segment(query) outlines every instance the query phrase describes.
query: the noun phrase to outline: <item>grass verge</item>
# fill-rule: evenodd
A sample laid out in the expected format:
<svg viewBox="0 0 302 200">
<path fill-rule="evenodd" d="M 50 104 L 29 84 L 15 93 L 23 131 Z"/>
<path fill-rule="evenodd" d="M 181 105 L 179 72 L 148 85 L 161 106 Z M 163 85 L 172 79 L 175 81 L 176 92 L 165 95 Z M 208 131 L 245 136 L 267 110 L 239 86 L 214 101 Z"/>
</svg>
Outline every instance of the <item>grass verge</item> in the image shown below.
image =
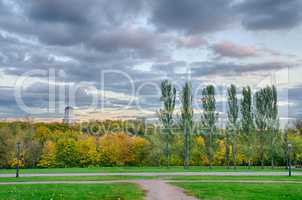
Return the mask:
<svg viewBox="0 0 302 200">
<path fill-rule="evenodd" d="M 195 196 L 200 199 L 207 200 L 221 200 L 219 199 L 228 200 L 259 200 L 257 199 L 266 200 L 291 200 L 302 199 L 302 188 L 300 184 L 266 184 L 258 183 L 254 184 L 248 183 L 184 183 L 172 183 L 175 185 L 183 188 L 190 194 Z"/>
<path fill-rule="evenodd" d="M 29 177 L 9 178 L 0 178 L 0 182 L 17 182 L 36 181 L 103 181 L 118 180 L 145 179 L 143 180 L 150 179 L 154 179 L 158 177 L 144 176 L 69 176 L 64 176 L 62 177 Z"/>
<path fill-rule="evenodd" d="M 74 184 L 55 185 L 49 184 L 42 184 L 40 185 L 2 185 L 0 188 L 0 199 L 7 200 L 37 200 L 46 199 L 59 200 L 63 199 L 74 200 L 83 200 L 81 199 L 98 200 L 100 199 L 105 200 L 115 200 L 119 199 L 124 200 L 143 200 L 144 196 L 144 191 L 134 184 L 84 184 L 86 185 Z"/>
</svg>

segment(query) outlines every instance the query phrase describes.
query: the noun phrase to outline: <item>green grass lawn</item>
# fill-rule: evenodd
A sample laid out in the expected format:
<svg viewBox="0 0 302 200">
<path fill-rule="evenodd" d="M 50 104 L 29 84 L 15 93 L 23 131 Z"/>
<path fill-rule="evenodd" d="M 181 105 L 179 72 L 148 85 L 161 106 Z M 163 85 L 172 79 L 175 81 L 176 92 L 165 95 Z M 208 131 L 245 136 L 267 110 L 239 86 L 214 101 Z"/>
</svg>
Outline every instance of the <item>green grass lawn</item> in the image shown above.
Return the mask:
<svg viewBox="0 0 302 200">
<path fill-rule="evenodd" d="M 20 173 L 90 173 L 113 172 L 187 172 L 220 172 L 253 171 L 286 171 L 284 167 L 280 167 L 272 169 L 269 167 L 265 167 L 263 170 L 259 167 L 251 167 L 249 170 L 247 167 L 243 167 L 241 166 L 236 169 L 231 168 L 229 169 L 223 166 L 218 166 L 211 169 L 207 167 L 202 166 L 198 167 L 191 167 L 187 170 L 186 170 L 181 166 L 174 166 L 169 168 L 163 167 L 104 167 L 82 168 L 58 168 L 36 169 L 22 169 L 21 168 Z M 15 173 L 15 169 L 0 169 L 0 174 L 9 173 Z"/>
<path fill-rule="evenodd" d="M 192 181 L 190 180 L 196 181 L 200 180 L 202 181 L 211 180 L 209 181 L 222 180 L 233 180 L 231 181 L 238 180 L 253 180 L 253 181 L 257 180 L 262 181 L 262 180 L 271 181 L 301 181 L 302 184 L 302 176 L 294 176 L 290 177 L 286 176 L 162 176 L 158 177 L 154 176 L 123 176 L 117 175 L 115 176 L 73 176 L 67 177 L 69 176 L 57 177 L 30 177 L 8 178 L 0 178 L 0 182 L 12 182 L 41 181 L 97 181 L 120 180 L 142 179 L 146 180 L 151 179 L 176 180 L 177 181 L 181 180 L 186 181 Z"/>
<path fill-rule="evenodd" d="M 134 184 L 87 184 L 83 185 L 77 184 L 67 184 L 61 185 L 44 184 L 42 185 L 1 185 L 0 190 L 0 199 L 3 200 L 61 200 L 65 199 L 72 200 L 80 200 L 84 199 L 95 200 L 142 200 L 144 196 L 144 191 Z"/>
<path fill-rule="evenodd" d="M 147 176 L 120 176 L 116 175 L 118 176 L 76 176 L 50 177 L 29 177 L 9 178 L 0 178 L 0 182 L 17 182 L 36 181 L 101 181 L 120 180 L 141 179 L 145 179 L 143 180 L 150 179 L 154 179 L 159 177 Z"/>
<path fill-rule="evenodd" d="M 301 184 L 274 184 L 266 184 L 259 183 L 255 184 L 247 183 L 172 183 L 178 186 L 184 188 L 188 193 L 197 197 L 203 200 L 282 200 L 293 200 L 302 199 L 302 189 Z"/>
<path fill-rule="evenodd" d="M 290 176 L 292 177 L 286 176 L 165 176 L 164 179 L 171 180 L 177 180 L 192 181 L 190 180 L 196 181 L 200 180 L 204 181 L 209 180 L 233 180 L 231 181 L 240 180 L 248 180 L 257 181 L 255 180 L 264 181 L 301 181 L 302 184 L 302 176 Z"/>
</svg>

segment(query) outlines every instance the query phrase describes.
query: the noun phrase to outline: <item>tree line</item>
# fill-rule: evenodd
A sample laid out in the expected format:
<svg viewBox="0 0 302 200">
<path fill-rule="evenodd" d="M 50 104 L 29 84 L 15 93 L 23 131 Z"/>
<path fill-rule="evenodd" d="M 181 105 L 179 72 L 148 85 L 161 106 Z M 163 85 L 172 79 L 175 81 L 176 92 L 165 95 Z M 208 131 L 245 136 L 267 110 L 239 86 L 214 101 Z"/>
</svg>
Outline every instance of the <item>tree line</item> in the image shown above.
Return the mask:
<svg viewBox="0 0 302 200">
<path fill-rule="evenodd" d="M 277 103 L 277 91 L 275 86 L 268 86 L 252 93 L 251 88 L 247 86 L 240 91 L 234 84 L 227 89 L 227 122 L 226 127 L 222 127 L 217 124 L 219 116 L 216 106 L 216 91 L 212 84 L 202 89 L 200 96 L 193 97 L 192 85 L 188 82 L 184 85 L 182 90 L 178 93 L 172 83 L 166 80 L 161 83 L 162 92 L 161 97 L 162 107 L 158 112 L 161 125 L 144 123 L 144 120 L 118 120 L 92 121 L 71 126 L 61 123 L 33 123 L 29 121 L 23 122 L 0 122 L 0 168 L 12 168 L 18 164 L 23 168 L 48 167 L 74 167 L 107 166 L 177 166 L 183 165 L 186 169 L 190 166 L 224 166 L 228 167 L 245 166 L 286 166 L 288 153 L 287 148 L 288 143 L 292 143 L 293 147 L 292 156 L 295 165 L 302 165 L 302 122 L 296 123 L 296 128 L 290 129 L 280 129 Z M 193 99 L 198 97 L 203 111 L 197 113 L 193 106 Z M 20 143 L 20 160 L 16 159 L 16 143 Z M 176 111 L 178 95 L 180 99 L 179 116 Z"/>
<path fill-rule="evenodd" d="M 181 111 L 181 121 L 180 126 L 183 131 L 184 140 L 184 165 L 187 169 L 189 165 L 190 147 L 192 134 L 203 136 L 209 168 L 212 167 L 214 156 L 217 151 L 219 139 L 223 138 L 225 145 L 225 164 L 229 167 L 231 162 L 235 169 L 237 165 L 238 145 L 240 141 L 248 166 L 251 166 L 253 157 L 257 156 L 262 167 L 264 168 L 267 151 L 268 151 L 271 168 L 275 165 L 274 159 L 277 154 L 283 154 L 284 163 L 287 163 L 287 144 L 284 144 L 287 140 L 279 129 L 277 89 L 274 85 L 263 88 L 258 91 L 253 95 L 250 86 L 243 87 L 240 100 L 238 97 L 238 90 L 236 86 L 232 84 L 227 90 L 227 125 L 225 129 L 217 127 L 217 123 L 219 115 L 216 109 L 215 88 L 213 85 L 209 85 L 202 89 L 202 93 L 200 98 L 203 110 L 199 120 L 193 120 L 193 100 L 191 83 L 187 82 L 180 93 Z M 169 147 L 171 131 L 177 124 L 175 117 L 176 88 L 169 80 L 164 80 L 161 85 L 163 107 L 159 112 L 159 116 L 166 135 L 166 154 L 167 166 L 169 166 L 170 152 Z"/>
</svg>

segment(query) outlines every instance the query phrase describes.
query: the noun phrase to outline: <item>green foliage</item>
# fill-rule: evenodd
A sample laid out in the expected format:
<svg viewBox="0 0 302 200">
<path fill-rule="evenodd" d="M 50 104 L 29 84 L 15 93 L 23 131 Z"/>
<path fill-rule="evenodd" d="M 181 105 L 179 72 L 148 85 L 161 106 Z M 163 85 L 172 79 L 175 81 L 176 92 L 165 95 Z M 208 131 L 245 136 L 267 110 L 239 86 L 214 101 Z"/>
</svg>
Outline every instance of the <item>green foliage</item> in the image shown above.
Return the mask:
<svg viewBox="0 0 302 200">
<path fill-rule="evenodd" d="M 229 150 L 230 149 L 228 149 L 231 144 L 232 148 L 232 153 L 233 163 L 236 168 L 237 157 L 236 159 L 237 153 L 237 143 L 239 132 L 239 122 L 238 118 L 239 114 L 239 107 L 238 103 L 236 86 L 232 84 L 228 90 L 228 125 L 226 133 L 226 148 L 227 154 Z M 228 155 L 225 157 L 228 158 Z"/>
<path fill-rule="evenodd" d="M 62 138 L 64 139 L 59 139 L 57 143 L 56 144 L 56 157 L 58 162 L 58 166 L 63 167 L 74 167 L 79 165 L 79 159 L 78 153 L 76 150 L 76 140 L 72 138 Z"/>
<path fill-rule="evenodd" d="M 176 89 L 169 80 L 164 80 L 161 84 L 161 91 L 162 95 L 160 99 L 163 103 L 163 109 L 161 109 L 158 113 L 159 118 L 162 123 L 163 127 L 163 133 L 166 134 L 165 143 L 166 141 L 166 147 L 165 151 L 167 159 L 166 162 L 167 167 L 169 167 L 170 163 L 170 142 L 172 131 L 171 129 L 173 125 L 173 113 L 175 108 L 176 90 Z"/>
<path fill-rule="evenodd" d="M 256 136 L 254 120 L 253 109 L 253 105 L 251 88 L 248 86 L 243 88 L 242 93 L 242 99 L 240 104 L 241 120 L 240 122 L 241 126 L 241 138 L 242 150 L 243 152 L 246 156 L 246 160 L 248 164 L 249 168 L 251 166 L 254 156 L 255 158 L 256 151 L 255 153 L 256 141 Z"/>
<path fill-rule="evenodd" d="M 209 165 L 209 167 L 211 167 L 213 162 L 215 149 L 217 145 L 217 141 L 216 130 L 217 132 L 216 126 L 216 122 L 218 117 L 218 113 L 216 111 L 215 89 L 216 88 L 212 85 L 208 85 L 207 87 L 202 90 L 202 104 L 203 108 L 202 121 L 203 128 L 202 126 L 202 131 L 205 138 L 205 142 L 207 153 Z"/>
<path fill-rule="evenodd" d="M 268 139 L 269 143 L 269 148 L 272 168 L 274 165 L 274 159 L 273 161 L 275 151 L 274 150 L 274 146 L 278 137 L 279 121 L 278 116 L 277 95 L 277 91 L 275 86 L 268 86 L 262 89 L 256 93 L 256 123 L 258 130 L 257 130 L 260 147 L 260 153 L 261 165 L 264 166 L 265 146 Z"/>
<path fill-rule="evenodd" d="M 243 88 L 239 109 L 239 102 L 236 95 L 236 87 L 232 84 L 228 91 L 228 115 L 229 121 L 227 129 L 217 128 L 216 124 L 218 116 L 216 111 L 215 88 L 211 84 L 202 90 L 202 101 L 203 111 L 201 115 L 201 123 L 193 123 L 192 89 L 190 83 L 186 83 L 180 95 L 181 105 L 181 121 L 174 120 L 174 114 L 176 94 L 175 87 L 168 81 L 163 81 L 162 86 L 162 94 L 163 108 L 158 112 L 162 123 L 161 127 L 154 124 L 148 124 L 143 120 L 131 120 L 127 121 L 117 120 L 96 121 L 70 126 L 59 123 L 2 122 L 0 122 L 0 168 L 6 168 L 15 167 L 18 163 L 21 167 L 30 168 L 41 167 L 45 168 L 64 167 L 118 166 L 160 166 L 166 163 L 173 165 L 183 165 L 184 155 L 191 155 L 186 157 L 186 165 L 226 165 L 226 155 L 232 152 L 237 154 L 233 158 L 233 162 L 239 165 L 253 164 L 255 165 L 271 163 L 275 165 L 285 165 L 287 161 L 287 145 L 289 141 L 293 144 L 293 162 L 297 165 L 302 165 L 302 146 L 300 128 L 279 131 L 279 122 L 277 100 L 277 91 L 274 86 L 264 88 L 256 92 L 253 105 L 251 88 L 247 87 Z M 21 157 L 19 162 L 16 158 L 16 142 L 21 144 Z M 223 132 L 225 137 L 217 133 Z M 237 138 L 240 129 L 240 139 Z M 239 110 L 241 115 L 239 121 Z"/>
<path fill-rule="evenodd" d="M 161 89 L 162 95 L 160 100 L 163 102 L 163 110 L 162 108 L 159 112 L 159 117 L 162 123 L 164 128 L 169 129 L 172 127 L 173 123 L 173 113 L 175 108 L 176 90 L 176 89 L 169 80 L 164 80 L 161 84 Z"/>
<path fill-rule="evenodd" d="M 181 95 L 181 105 L 182 103 L 181 111 L 181 115 L 182 127 L 184 131 L 184 150 L 185 148 L 184 155 L 184 162 L 185 168 L 188 168 L 189 164 L 189 160 L 190 142 L 190 138 L 192 134 L 193 124 L 193 111 L 192 102 L 193 104 L 192 88 L 191 83 L 187 82 L 183 88 Z"/>
</svg>

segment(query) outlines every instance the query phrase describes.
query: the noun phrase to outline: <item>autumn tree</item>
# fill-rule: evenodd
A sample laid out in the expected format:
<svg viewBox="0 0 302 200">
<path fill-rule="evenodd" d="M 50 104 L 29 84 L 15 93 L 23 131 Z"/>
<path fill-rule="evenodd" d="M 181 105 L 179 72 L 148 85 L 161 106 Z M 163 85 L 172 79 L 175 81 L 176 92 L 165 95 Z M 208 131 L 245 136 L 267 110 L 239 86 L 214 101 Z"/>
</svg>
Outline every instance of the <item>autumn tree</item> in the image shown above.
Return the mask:
<svg viewBox="0 0 302 200">
<path fill-rule="evenodd" d="M 15 143 L 13 135 L 11 130 L 7 127 L 2 127 L 4 128 L 0 128 L 0 167 L 8 167 L 8 164 L 9 162 L 12 158 L 14 154 L 15 150 Z"/>
<path fill-rule="evenodd" d="M 193 124 L 193 111 L 192 102 L 193 104 L 192 88 L 191 83 L 187 82 L 183 88 L 182 92 L 181 93 L 181 105 L 182 103 L 181 110 L 181 115 L 182 125 L 184 132 L 184 166 L 186 170 L 189 166 L 190 143 L 190 138 L 192 134 Z"/>
<path fill-rule="evenodd" d="M 161 97 L 160 99 L 163 103 L 163 109 L 162 109 L 158 112 L 159 116 L 159 118 L 163 126 L 163 130 L 166 136 L 166 160 L 167 158 L 166 164 L 168 168 L 170 165 L 170 139 L 172 134 L 173 118 L 173 113 L 175 108 L 176 90 L 176 89 L 170 81 L 166 80 L 164 80 L 161 84 Z"/>
<path fill-rule="evenodd" d="M 56 144 L 56 157 L 58 166 L 63 167 L 75 167 L 79 165 L 79 155 L 76 149 L 76 140 L 72 138 L 63 138 L 59 140 L 58 140 Z"/>
<path fill-rule="evenodd" d="M 96 137 L 88 136 L 81 136 L 77 142 L 76 143 L 76 150 L 78 154 L 79 159 L 79 163 L 81 167 L 95 166 L 99 164 L 99 159 L 97 145 L 97 141 Z"/>
<path fill-rule="evenodd" d="M 43 153 L 42 156 L 37 165 L 39 167 L 48 168 L 52 168 L 57 166 L 58 164 L 57 165 L 56 151 L 56 147 L 55 143 L 51 141 L 47 141 L 44 145 L 43 149 Z"/>
</svg>

